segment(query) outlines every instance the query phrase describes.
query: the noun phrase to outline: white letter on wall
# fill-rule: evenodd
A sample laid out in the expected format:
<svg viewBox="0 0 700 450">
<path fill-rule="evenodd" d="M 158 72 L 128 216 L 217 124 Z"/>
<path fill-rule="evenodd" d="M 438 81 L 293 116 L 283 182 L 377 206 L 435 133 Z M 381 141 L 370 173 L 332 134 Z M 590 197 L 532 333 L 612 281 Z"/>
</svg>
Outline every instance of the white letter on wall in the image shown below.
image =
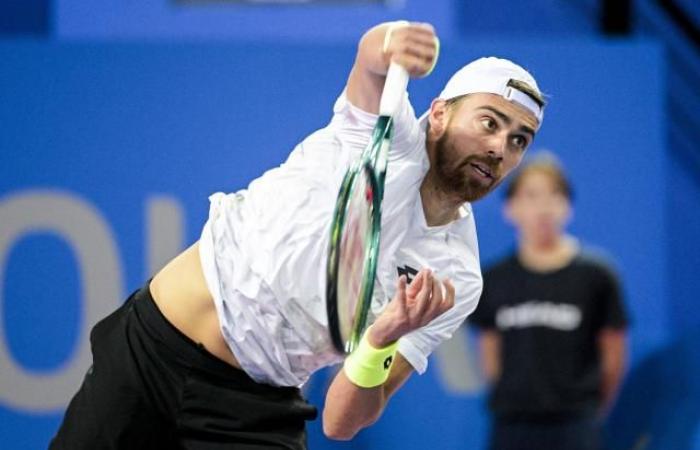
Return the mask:
<svg viewBox="0 0 700 450">
<path fill-rule="evenodd" d="M 2 298 L 2 288 L 0 290 L 0 402 L 10 407 L 35 412 L 51 411 L 65 407 L 68 401 L 78 388 L 91 361 L 88 333 L 94 324 L 118 307 L 121 303 L 122 276 L 115 239 L 108 225 L 98 210 L 78 197 L 69 193 L 39 190 L 35 191 L 25 191 L 8 196 L 0 202 L 0 289 L 4 284 L 4 278 L 8 255 L 13 244 L 32 232 L 51 232 L 63 239 L 73 252 L 79 265 L 83 311 L 77 339 L 77 346 L 66 361 L 53 373 L 32 373 L 17 365 L 6 345 L 2 303 L 10 300 Z"/>
</svg>

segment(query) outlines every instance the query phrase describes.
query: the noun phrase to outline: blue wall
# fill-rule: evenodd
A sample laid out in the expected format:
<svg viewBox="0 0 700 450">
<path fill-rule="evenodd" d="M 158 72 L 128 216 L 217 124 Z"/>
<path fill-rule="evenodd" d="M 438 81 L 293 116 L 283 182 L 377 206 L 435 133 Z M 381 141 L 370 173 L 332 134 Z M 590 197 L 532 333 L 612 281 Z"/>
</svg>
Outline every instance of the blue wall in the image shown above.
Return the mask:
<svg viewBox="0 0 700 450">
<path fill-rule="evenodd" d="M 455 8 L 460 0 L 435 0 L 427 2 L 421 0 L 323 1 L 317 3 L 273 1 L 262 2 L 206 1 L 155 0 L 147 2 L 116 2 L 109 0 L 93 0 L 88 3 L 81 0 L 56 0 L 56 32 L 58 37 L 65 39 L 156 39 L 161 40 L 184 39 L 229 39 L 249 41 L 262 39 L 272 42 L 351 42 L 372 26 L 383 21 L 401 19 L 429 22 L 439 29 L 443 37 L 449 38 L 456 35 L 459 23 Z"/>
<path fill-rule="evenodd" d="M 354 55 L 354 45 L 182 44 L 58 44 L 25 41 L 0 43 L 0 247 L 0 435 L 12 450 L 43 448 L 56 428 L 66 401 L 77 387 L 88 361 L 85 345 L 88 325 L 115 306 L 168 258 L 197 237 L 207 213 L 207 195 L 215 190 L 238 190 L 263 171 L 281 162 L 299 139 L 328 121 L 333 100 L 342 89 Z M 451 73 L 466 61 L 486 53 L 512 57 L 533 71 L 551 99 L 543 129 L 533 147 L 554 150 L 568 167 L 578 192 L 573 232 L 587 242 L 603 246 L 613 255 L 624 280 L 634 326 L 631 337 L 634 367 L 663 367 L 663 353 L 679 339 L 672 322 L 689 303 L 671 303 L 666 264 L 675 263 L 667 245 L 667 208 L 681 207 L 667 201 L 667 168 L 675 166 L 664 149 L 663 57 L 658 46 L 649 43 L 563 42 L 477 42 L 445 41 L 442 60 L 432 77 L 410 84 L 415 109 L 423 110 Z M 451 378 L 457 362 L 474 371 L 467 340 L 432 358 L 428 374 L 413 377 L 396 397 L 377 426 L 361 433 L 353 443 L 331 444 L 320 435 L 319 422 L 311 424 L 311 448 L 435 448 L 479 448 L 487 426 L 480 387 Z M 482 259 L 488 262 L 511 246 L 511 233 L 501 221 L 499 197 L 492 197 L 476 206 Z M 639 412 L 640 419 L 619 426 L 611 441 L 635 440 L 661 420 Z M 321 407 L 330 371 L 323 371 L 306 387 L 311 399 Z M 697 370 L 697 364 L 680 362 L 680 371 Z M 647 377 L 637 383 L 647 390 L 655 380 Z M 697 215 L 686 209 L 688 224 L 697 223 Z M 686 435 L 696 432 L 697 421 L 685 428 Z M 687 318 L 688 330 L 698 321 Z"/>
</svg>

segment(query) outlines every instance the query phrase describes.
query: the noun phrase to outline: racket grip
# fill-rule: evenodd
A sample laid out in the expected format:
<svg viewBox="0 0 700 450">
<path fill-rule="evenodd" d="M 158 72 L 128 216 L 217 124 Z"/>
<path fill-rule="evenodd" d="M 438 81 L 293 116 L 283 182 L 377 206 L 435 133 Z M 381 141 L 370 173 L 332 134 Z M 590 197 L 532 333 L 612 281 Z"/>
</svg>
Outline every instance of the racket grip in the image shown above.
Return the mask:
<svg viewBox="0 0 700 450">
<path fill-rule="evenodd" d="M 404 67 L 392 61 L 389 67 L 386 78 L 385 83 L 380 102 L 379 113 L 382 116 L 393 116 L 395 113 L 405 93 L 409 78 L 408 73 Z"/>
</svg>

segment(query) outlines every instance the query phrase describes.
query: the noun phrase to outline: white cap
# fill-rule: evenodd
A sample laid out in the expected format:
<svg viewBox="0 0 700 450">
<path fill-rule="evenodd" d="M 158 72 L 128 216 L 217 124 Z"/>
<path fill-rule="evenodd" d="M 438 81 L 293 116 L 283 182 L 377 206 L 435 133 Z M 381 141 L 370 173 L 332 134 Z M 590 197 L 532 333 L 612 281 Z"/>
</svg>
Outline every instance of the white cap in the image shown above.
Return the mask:
<svg viewBox="0 0 700 450">
<path fill-rule="evenodd" d="M 454 74 L 447 83 L 438 98 L 446 100 L 472 93 L 490 93 L 499 95 L 512 102 L 517 103 L 531 112 L 541 125 L 543 117 L 543 106 L 541 106 L 527 94 L 508 84 L 512 80 L 523 82 L 538 92 L 540 91 L 533 76 L 520 66 L 508 60 L 494 57 L 485 57 L 476 60 L 466 65 Z M 425 128 L 430 111 L 426 111 L 419 119 L 421 125 Z"/>
</svg>

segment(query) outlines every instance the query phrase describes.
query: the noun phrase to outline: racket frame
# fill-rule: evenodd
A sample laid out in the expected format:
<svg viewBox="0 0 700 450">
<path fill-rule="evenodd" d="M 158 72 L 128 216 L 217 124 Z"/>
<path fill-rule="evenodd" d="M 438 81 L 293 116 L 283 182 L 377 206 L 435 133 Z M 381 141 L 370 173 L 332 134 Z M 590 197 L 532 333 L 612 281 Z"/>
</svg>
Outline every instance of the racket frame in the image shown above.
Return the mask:
<svg viewBox="0 0 700 450">
<path fill-rule="evenodd" d="M 335 280 L 335 282 L 328 282 L 326 295 L 330 334 L 335 349 L 342 353 L 350 353 L 358 345 L 366 326 L 375 282 L 380 240 L 381 207 L 386 169 L 386 156 L 393 132 L 393 119 L 388 116 L 380 116 L 374 129 L 371 143 L 364 151 L 359 161 L 347 171 L 342 182 L 337 199 L 332 223 L 327 270 L 327 280 Z M 341 311 L 339 311 L 337 285 L 340 260 L 341 232 L 345 223 L 355 180 L 359 176 L 366 176 L 373 193 L 371 204 L 369 238 L 369 245 L 365 248 L 363 280 L 359 298 L 355 305 L 354 320 L 347 336 L 342 336 Z"/>
<path fill-rule="evenodd" d="M 381 208 L 389 149 L 393 133 L 393 116 L 405 92 L 408 81 L 408 74 L 404 68 L 392 61 L 389 68 L 379 107 L 380 113 L 373 131 L 370 143 L 363 151 L 358 161 L 349 168 L 344 177 L 339 190 L 332 221 L 326 272 L 326 301 L 329 331 L 333 345 L 337 352 L 349 354 L 356 348 L 365 330 L 372 299 L 379 253 L 381 218 Z M 366 176 L 373 191 L 369 243 L 365 250 L 365 261 L 360 296 L 355 305 L 354 317 L 347 337 L 343 336 L 338 301 L 338 274 L 342 239 L 341 232 L 344 226 L 355 180 L 359 176 Z"/>
</svg>

